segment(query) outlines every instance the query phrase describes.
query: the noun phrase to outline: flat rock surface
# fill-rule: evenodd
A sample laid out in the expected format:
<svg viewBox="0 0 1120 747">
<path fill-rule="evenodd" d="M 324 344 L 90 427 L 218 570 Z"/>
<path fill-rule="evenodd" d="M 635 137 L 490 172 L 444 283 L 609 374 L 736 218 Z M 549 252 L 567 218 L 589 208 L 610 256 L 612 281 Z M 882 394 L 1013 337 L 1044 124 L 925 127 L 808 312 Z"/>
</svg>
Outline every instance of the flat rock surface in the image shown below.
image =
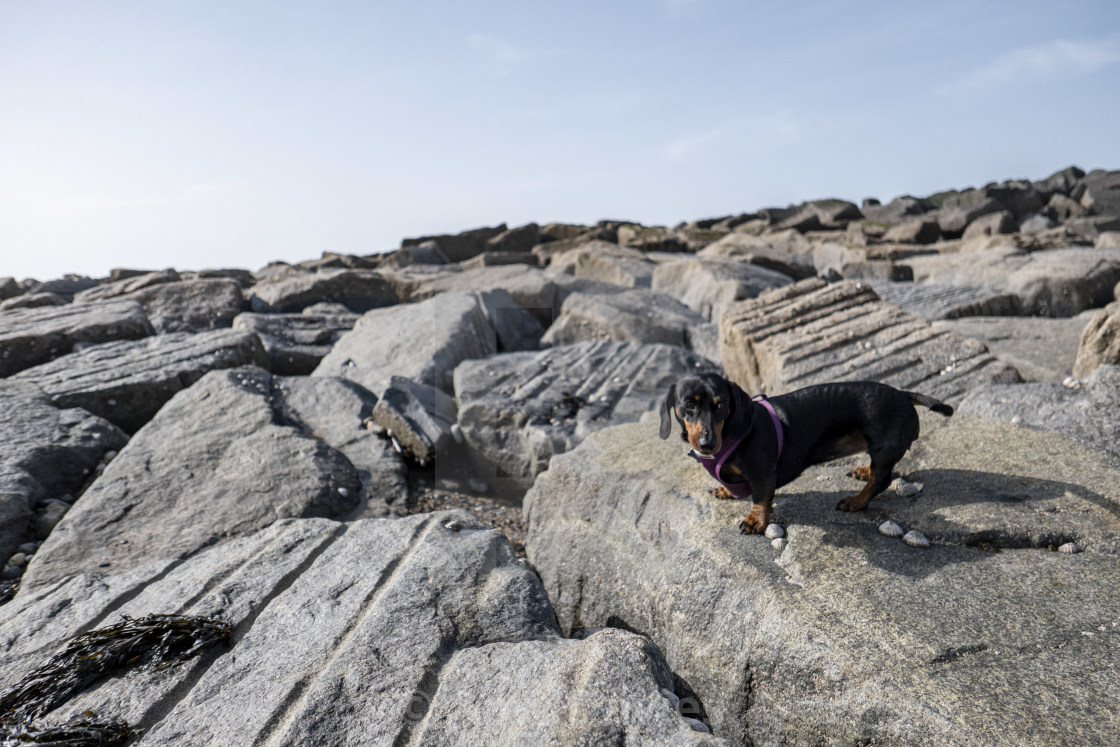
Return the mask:
<svg viewBox="0 0 1120 747">
<path fill-rule="evenodd" d="M 921 392 L 948 402 L 958 401 L 968 390 L 984 384 L 1020 381 L 1016 370 L 993 357 L 981 342 L 931 328 L 929 323 L 879 299 L 868 285 L 853 280 L 829 285 L 818 279 L 809 279 L 738 304 L 727 311 L 720 322 L 720 345 L 723 364 L 729 377 L 750 393 L 778 394 L 826 381 L 862 380 L 879 381 L 904 390 Z"/>
<path fill-rule="evenodd" d="M 363 313 L 372 309 L 396 304 L 400 299 L 398 288 L 391 278 L 380 273 L 368 270 L 328 269 L 318 272 L 291 271 L 267 278 L 252 287 L 249 304 L 254 312 L 298 312 L 307 307 L 320 302 L 341 303 L 354 313 Z"/>
<path fill-rule="evenodd" d="M 72 352 L 75 343 L 97 343 L 123 339 L 137 339 L 153 334 L 153 329 L 142 307 L 134 301 L 118 301 L 92 304 L 73 304 L 57 307 L 11 310 L 0 313 L 0 376 L 4 377 Z"/>
<path fill-rule="evenodd" d="M 234 626 L 232 639 L 179 666 L 106 679 L 62 706 L 48 720 L 89 709 L 106 718 L 123 718 L 143 732 L 137 744 L 486 744 L 509 740 L 530 744 L 652 743 L 721 744 L 691 729 L 661 690 L 672 688 L 672 677 L 657 649 L 643 637 L 617 630 L 602 631 L 584 640 L 561 639 L 539 580 L 515 558 L 501 533 L 486 529 L 463 511 L 341 524 L 322 519 L 288 520 L 185 560 L 156 560 L 122 574 L 85 574 L 0 608 L 0 687 L 9 686 L 52 653 L 67 637 L 115 622 L 121 614 L 139 617 L 153 612 L 217 616 Z"/>
<path fill-rule="evenodd" d="M 253 332 L 258 335 L 268 355 L 271 372 L 282 375 L 309 375 L 343 334 L 353 328 L 359 315 L 351 313 L 308 313 L 296 314 L 274 314 L 242 313 L 233 319 L 233 329 Z"/>
<path fill-rule="evenodd" d="M 423 279 L 418 279 L 416 287 L 410 295 L 410 300 L 415 301 L 428 299 L 440 293 L 459 291 L 485 292 L 498 289 L 507 291 L 515 302 L 530 313 L 543 325 L 547 327 L 559 312 L 559 308 L 563 298 L 558 296 L 557 280 L 549 273 L 531 267 L 506 265 L 443 272 Z"/>
<path fill-rule="evenodd" d="M 149 287 L 134 291 L 121 298 L 139 302 L 145 310 L 155 330 L 160 333 L 177 332 L 197 332 L 230 327 L 232 321 L 243 309 L 245 302 L 239 282 L 228 278 L 212 278 L 155 284 Z"/>
<path fill-rule="evenodd" d="M 86 303 L 118 297 L 156 285 L 180 281 L 182 277 L 179 272 L 173 269 L 142 273 L 110 282 L 103 283 L 76 293 L 74 297 L 74 303 Z"/>
<path fill-rule="evenodd" d="M 552 272 L 565 273 L 580 278 L 615 284 L 620 286 L 649 288 L 656 263 L 650 260 L 639 250 L 603 241 L 592 241 L 578 248 L 554 255 L 549 265 Z"/>
<path fill-rule="evenodd" d="M 928 283 L 900 282 L 873 279 L 866 281 L 881 299 L 928 321 L 978 316 L 1005 316 L 1019 313 L 1018 297 L 1009 293 L 985 288 L 962 286 L 939 285 Z"/>
<path fill-rule="evenodd" d="M 152 336 L 138 340 L 116 341 L 93 346 L 18 373 L 11 379 L 35 384 L 51 395 L 57 405 L 64 407 L 81 407 L 114 423 L 129 432 L 135 432 L 145 423 L 176 393 L 192 384 L 209 371 L 252 364 L 267 367 L 268 359 L 257 336 L 249 332 L 230 330 L 217 330 L 198 334 L 174 333 Z"/>
<path fill-rule="evenodd" d="M 1017 370 L 1025 381 L 1041 381 L 1060 382 L 1070 375 L 1074 365 L 1082 332 L 1094 312 L 1089 311 L 1070 318 L 979 316 L 932 322 L 933 329 L 949 331 L 957 335 L 982 341 L 992 354 Z"/>
<path fill-rule="evenodd" d="M 461 364 L 455 371 L 455 393 L 459 403 L 459 424 L 466 442 L 498 471 L 485 479 L 511 478 L 526 485 L 539 473 L 546 469 L 552 456 L 571 449 L 590 433 L 613 424 L 635 420 L 660 403 L 669 384 L 688 373 L 717 370 L 710 361 L 679 347 L 669 345 L 604 342 L 584 342 L 538 352 L 507 354 Z"/>
<path fill-rule="evenodd" d="M 705 259 L 692 257 L 659 265 L 653 273 L 652 289 L 679 299 L 682 303 L 713 322 L 717 322 L 724 310 L 737 301 L 755 297 L 763 291 L 791 284 L 792 280 L 789 276 L 759 265 L 736 259 Z"/>
<path fill-rule="evenodd" d="M 283 425 L 269 373 L 254 366 L 210 372 L 193 386 L 177 394 L 131 440 L 65 516 L 39 550 L 23 577 L 25 591 L 104 567 L 117 574 L 158 558 L 186 557 L 207 546 L 260 529 L 284 517 L 339 516 L 355 508 L 361 485 L 353 466 L 342 454 L 292 425 Z"/>
<path fill-rule="evenodd" d="M 779 491 L 774 520 L 785 528 L 788 546 L 778 551 L 764 537 L 740 535 L 735 525 L 748 508 L 742 502 L 717 500 L 706 493 L 715 483 L 686 455 L 679 439 L 659 440 L 656 417 L 594 433 L 572 452 L 557 456 L 525 497 L 528 557 L 539 572 L 565 632 L 607 624 L 646 633 L 658 644 L 676 674 L 697 694 L 716 735 L 754 744 L 1107 744 L 1120 726 L 1113 708 L 1120 686 L 1112 674 L 1120 663 L 1120 476 L 1101 455 L 1053 435 L 966 416 L 924 415 L 924 433 L 901 467 L 924 488 L 913 498 L 884 493 L 863 513 L 838 513 L 833 506 L 860 485 L 843 474 L 855 463 L 821 465 Z M 876 526 L 888 517 L 927 535 L 933 546 L 920 550 L 879 534 Z M 1050 548 L 1074 538 L 1088 549 L 1074 556 Z"/>
</svg>

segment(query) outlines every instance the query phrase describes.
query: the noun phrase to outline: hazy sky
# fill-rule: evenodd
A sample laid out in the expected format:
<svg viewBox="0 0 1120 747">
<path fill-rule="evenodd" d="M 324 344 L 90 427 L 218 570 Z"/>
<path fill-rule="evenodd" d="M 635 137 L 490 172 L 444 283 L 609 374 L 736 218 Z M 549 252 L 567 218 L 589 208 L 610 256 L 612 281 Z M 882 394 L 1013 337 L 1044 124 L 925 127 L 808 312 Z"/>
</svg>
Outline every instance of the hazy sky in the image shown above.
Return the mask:
<svg viewBox="0 0 1120 747">
<path fill-rule="evenodd" d="M 1064 166 L 1120 168 L 1120 2 L 956 1 L 928 2 L 735 2 L 731 0 L 389 2 L 0 0 L 0 276 L 51 278 L 68 271 L 101 276 L 112 267 L 259 267 L 273 259 L 296 261 L 331 251 L 365 254 L 396 247 L 402 237 L 489 225 L 619 218 L 660 225 L 828 196 L 885 199 L 1013 177 L 1040 178 Z"/>
</svg>

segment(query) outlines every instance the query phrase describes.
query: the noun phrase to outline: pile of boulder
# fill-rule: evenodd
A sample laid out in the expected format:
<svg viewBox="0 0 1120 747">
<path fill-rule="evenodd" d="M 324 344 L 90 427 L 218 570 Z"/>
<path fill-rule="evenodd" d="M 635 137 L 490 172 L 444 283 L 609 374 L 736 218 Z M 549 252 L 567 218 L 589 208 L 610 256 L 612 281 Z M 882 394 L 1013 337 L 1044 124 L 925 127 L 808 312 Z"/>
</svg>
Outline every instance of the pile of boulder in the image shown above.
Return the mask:
<svg viewBox="0 0 1120 747">
<path fill-rule="evenodd" d="M 1116 732 L 1120 633 L 1120 172 L 1067 168 L 1045 179 L 858 204 L 834 198 L 663 227 L 624 221 L 496 227 L 405 240 L 394 252 L 273 263 L 258 270 L 114 270 L 108 278 L 0 279 L 0 613 L 0 738 L 16 727 L 3 713 L 4 696 L 72 637 L 147 614 L 216 616 L 233 626 L 230 639 L 177 666 L 95 681 L 41 719 L 66 724 L 88 712 L 128 722 L 143 744 L 368 743 L 942 744 L 1107 743 Z M 670 382 L 693 372 L 719 372 L 753 393 L 777 394 L 828 380 L 875 380 L 938 397 L 958 408 L 952 419 L 922 413 L 922 436 L 897 468 L 902 479 L 860 514 L 831 510 L 859 484 L 845 475 L 859 459 L 816 466 L 779 492 L 773 518 L 781 541 L 737 533 L 745 505 L 709 496 L 711 481 L 676 438 L 659 440 L 654 415 Z M 470 510 L 419 511 L 433 491 L 523 507 L 526 557 Z M 901 530 L 919 532 L 926 548 L 898 541 Z"/>
</svg>

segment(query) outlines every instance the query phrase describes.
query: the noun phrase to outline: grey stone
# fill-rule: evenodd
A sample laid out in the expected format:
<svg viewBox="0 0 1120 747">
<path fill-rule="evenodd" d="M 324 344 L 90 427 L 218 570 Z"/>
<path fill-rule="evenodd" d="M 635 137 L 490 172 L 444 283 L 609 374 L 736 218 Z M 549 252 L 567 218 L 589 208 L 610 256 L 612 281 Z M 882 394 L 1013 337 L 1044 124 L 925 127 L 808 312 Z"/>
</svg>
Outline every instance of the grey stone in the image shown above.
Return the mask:
<svg viewBox="0 0 1120 747">
<path fill-rule="evenodd" d="M 21 289 L 13 277 L 0 277 L 0 301 L 6 300 L 21 294 Z"/>
<path fill-rule="evenodd" d="M 1098 249 L 1120 249 L 1120 231 L 1105 231 L 1098 236 L 1094 246 Z"/>
<path fill-rule="evenodd" d="M 88 303 L 126 295 L 135 291 L 161 284 L 180 281 L 182 278 L 178 272 L 171 268 L 160 271 L 150 272 L 135 275 L 94 286 L 75 294 L 74 301 L 80 303 Z"/>
<path fill-rule="evenodd" d="M 63 277 L 41 282 L 34 283 L 27 288 L 27 294 L 38 294 L 53 293 L 65 297 L 69 302 L 78 292 L 97 286 L 99 281 L 83 275 L 68 274 Z"/>
<path fill-rule="evenodd" d="M 182 273 L 183 279 L 205 279 L 226 278 L 235 280 L 241 288 L 246 289 L 256 284 L 257 279 L 252 272 L 241 268 L 210 268 L 202 270 Z"/>
<path fill-rule="evenodd" d="M 928 198 L 937 208 L 936 216 L 943 234 L 948 237 L 959 237 L 971 222 L 987 214 L 999 212 L 1006 209 L 1002 203 L 988 194 L 987 190 L 975 189 L 961 192 L 942 193 Z"/>
<path fill-rule="evenodd" d="M 816 272 L 812 257 L 813 245 L 799 233 L 793 230 L 756 236 L 740 232 L 734 232 L 714 242 L 697 253 L 699 258 L 713 259 L 730 258 L 756 265 L 788 276 L 797 280 L 814 276 Z"/>
<path fill-rule="evenodd" d="M 0 302 L 0 312 L 11 310 L 62 306 L 69 303 L 67 298 L 59 294 L 51 292 L 25 293 Z"/>
<path fill-rule="evenodd" d="M 1120 216 L 1112 215 L 1100 216 L 1092 215 L 1079 218 L 1073 218 L 1066 222 L 1062 227 L 1069 243 L 1089 245 L 1093 245 L 1102 233 L 1120 231 Z"/>
<path fill-rule="evenodd" d="M 496 251 L 487 251 L 460 263 L 459 266 L 464 269 L 473 269 L 487 267 L 509 265 L 527 265 L 536 266 L 540 264 L 538 256 L 530 252 Z"/>
<path fill-rule="evenodd" d="M 403 240 L 401 247 L 406 248 L 431 241 L 435 243 L 443 255 L 451 262 L 459 262 L 477 255 L 490 248 L 489 241 L 505 232 L 508 227 L 504 224 L 494 227 L 485 227 L 467 231 L 454 235 L 441 235 L 412 238 Z"/>
<path fill-rule="evenodd" d="M 511 253 L 520 253 L 529 254 L 534 246 L 540 243 L 541 239 L 540 227 L 535 223 L 531 223 L 501 232 L 487 241 L 488 252 Z"/>
<path fill-rule="evenodd" d="M 253 364 L 267 368 L 268 358 L 257 336 L 249 332 L 230 330 L 217 330 L 198 334 L 178 333 L 151 336 L 140 340 L 117 341 L 93 346 L 15 374 L 11 380 L 28 382 L 43 388 L 59 407 L 80 407 L 108 420 L 131 433 L 143 427 L 174 394 L 190 386 L 209 371 Z"/>
<path fill-rule="evenodd" d="M 1069 376 L 1078 352 L 1078 342 L 1093 312 L 1086 312 L 1076 317 L 1055 319 L 1051 318 L 1002 316 L 998 317 L 978 316 L 933 322 L 933 329 L 949 331 L 957 335 L 982 341 L 992 354 L 1017 370 L 1025 381 L 1044 381 L 1059 382 Z"/>
<path fill-rule="evenodd" d="M 362 316 L 351 331 L 344 334 L 311 375 L 338 377 L 353 380 L 373 392 L 382 391 L 390 385 L 392 376 L 402 376 L 451 392 L 453 370 L 461 361 L 471 358 L 483 358 L 497 352 L 497 335 L 478 294 L 460 291 L 442 293 L 423 302 L 373 310 Z"/>
<path fill-rule="evenodd" d="M 441 451 L 445 450 L 451 438 L 451 428 L 457 419 L 457 406 L 454 399 L 435 387 L 424 385 L 403 377 L 393 376 L 389 387 L 382 392 L 372 412 L 371 418 L 399 442 L 405 452 L 423 466 L 431 463 Z"/>
<path fill-rule="evenodd" d="M 409 300 L 416 301 L 431 298 L 441 293 L 453 291 L 474 291 L 479 292 L 499 289 L 507 291 L 512 297 L 515 303 L 529 312 L 546 328 L 558 313 L 562 298 L 558 298 L 558 290 L 555 276 L 537 269 L 520 266 L 498 266 L 471 269 L 458 272 L 447 272 L 419 281 Z"/>
<path fill-rule="evenodd" d="M 32 519 L 32 535 L 38 540 L 45 540 L 72 505 L 72 504 L 57 498 L 48 498 L 37 508 Z"/>
<path fill-rule="evenodd" d="M 661 226 L 643 226 L 639 224 L 626 224 L 618 227 L 617 241 L 620 246 L 629 247 L 645 252 L 655 251 L 664 252 L 682 252 L 691 250 L 689 243 L 681 236 L 672 230 Z"/>
<path fill-rule="evenodd" d="M 577 248 L 553 256 L 549 266 L 550 271 L 572 275 L 581 278 L 630 287 L 650 287 L 651 279 L 656 263 L 651 261 L 639 250 L 620 246 L 602 241 L 593 241 Z"/>
<path fill-rule="evenodd" d="M 962 238 L 967 241 L 973 239 L 1013 233 L 1018 230 L 1018 224 L 1013 214 L 1007 210 L 1002 212 L 988 214 L 970 223 L 963 233 Z"/>
<path fill-rule="evenodd" d="M 941 232 L 940 224 L 936 219 L 920 217 L 890 226 L 883 235 L 883 240 L 893 242 L 923 244 L 930 244 L 935 242 L 940 238 Z"/>
<path fill-rule="evenodd" d="M 1055 193 L 1050 199 L 1045 209 L 1045 214 L 1054 221 L 1058 223 L 1063 223 L 1073 219 L 1082 217 L 1087 214 L 1087 210 L 1078 202 L 1063 194 Z"/>
<path fill-rule="evenodd" d="M 540 227 L 540 239 L 542 243 L 549 243 L 561 240 L 571 239 L 586 234 L 589 230 L 587 226 L 577 224 L 551 223 Z"/>
<path fill-rule="evenodd" d="M 423 243 L 405 247 L 384 256 L 379 266 L 384 269 L 399 268 L 415 265 L 445 265 L 450 262 L 434 241 L 428 241 Z"/>
<path fill-rule="evenodd" d="M 981 287 L 951 286 L 928 283 L 898 282 L 879 280 L 866 280 L 868 284 L 882 300 L 895 305 L 910 313 L 930 321 L 975 316 L 1006 316 L 1019 314 L 1019 299 L 1011 294 Z"/>
<path fill-rule="evenodd" d="M 1071 194 L 1085 174 L 1083 170 L 1075 166 L 1070 166 L 1051 175 L 1046 179 L 1035 183 L 1035 189 L 1042 193 L 1060 193 L 1066 195 Z"/>
<path fill-rule="evenodd" d="M 1047 216 L 1042 214 L 1032 214 L 1023 219 L 1019 226 L 1019 230 L 1024 234 L 1031 235 L 1041 233 L 1053 228 L 1057 223 Z"/>
<path fill-rule="evenodd" d="M 1120 422 L 1113 416 L 1120 408 L 1120 366 L 1104 365 L 1093 371 L 1084 382 L 1072 387 L 1057 383 L 1042 383 L 984 387 L 969 394 L 961 404 L 961 411 L 985 417 L 1011 421 L 1023 426 L 1055 431 L 1108 454 L 1120 462 Z M 1055 459 L 1050 454 L 1045 461 Z"/>
<path fill-rule="evenodd" d="M 1107 714 L 1120 689 L 1111 673 L 1120 661 L 1114 629 L 1120 604 L 1115 513 L 1120 505 L 1120 474 L 1101 456 L 1053 435 L 958 415 L 946 421 L 927 415 L 907 468 L 925 487 L 917 498 L 883 495 L 864 513 L 836 512 L 832 507 L 860 484 L 841 476 L 846 468 L 831 463 L 813 468 L 778 493 L 775 519 L 785 527 L 790 543 L 777 553 L 763 537 L 740 536 L 735 524 L 746 511 L 742 502 L 714 499 L 706 493 L 714 483 L 676 438 L 660 441 L 655 418 L 594 433 L 572 452 L 556 457 L 525 497 L 528 556 L 544 582 L 564 632 L 607 624 L 645 632 L 656 642 L 674 671 L 701 700 L 715 734 L 753 744 L 996 744 L 1109 742 L 1113 730 Z M 891 518 L 929 537 L 933 546 L 919 551 L 878 533 L 877 525 Z M 1073 558 L 1049 551 L 1074 536 L 1088 551 Z M 1054 691 L 1070 694 L 1078 708 L 1055 707 Z"/>
<path fill-rule="evenodd" d="M 498 352 L 512 352 L 539 349 L 541 338 L 545 331 L 541 323 L 526 309 L 516 302 L 510 293 L 503 289 L 498 288 L 477 293 L 489 322 L 495 329 Z"/>
<path fill-rule="evenodd" d="M 1104 308 L 1091 313 L 1089 320 L 1083 327 L 1079 341 L 1072 370 L 1073 376 L 1080 379 L 1086 377 L 1101 365 L 1120 365 L 1120 301 L 1115 301 Z"/>
<path fill-rule="evenodd" d="M 717 259 L 696 257 L 659 265 L 653 273 L 653 290 L 672 296 L 707 319 L 717 323 L 723 311 L 739 300 L 755 297 L 763 291 L 787 285 L 793 281 L 790 277 L 761 265 L 738 259 Z"/>
<path fill-rule="evenodd" d="M 1103 306 L 1112 300 L 1112 288 L 1120 278 L 1120 250 L 1098 249 L 1079 247 L 1041 251 L 1028 253 L 1016 248 L 1006 247 L 973 252 L 912 257 L 902 261 L 912 268 L 916 281 L 958 286 L 984 286 L 1014 294 L 1019 298 L 1021 313 L 1037 316 L 1067 317 L 1075 315 L 1089 308 Z"/>
<path fill-rule="evenodd" d="M 70 304 L 56 308 L 26 309 L 7 311 L 0 315 L 0 376 L 9 376 L 16 372 L 70 353 L 76 343 L 98 343 L 122 339 L 138 339 L 154 333 L 152 327 L 142 307 L 134 301 L 117 301 L 94 304 Z"/>
<path fill-rule="evenodd" d="M 342 454 L 292 426 L 282 425 L 272 393 L 272 376 L 257 367 L 248 367 L 210 372 L 190 388 L 179 392 L 132 438 L 68 512 L 37 553 L 23 578 L 24 589 L 31 589 L 96 570 L 105 562 L 115 574 L 157 559 L 186 557 L 205 547 L 253 532 L 284 517 L 338 516 L 354 508 L 361 485 L 355 470 Z"/>
<path fill-rule="evenodd" d="M 324 310 L 318 313 L 308 313 L 312 307 L 305 308 L 301 314 L 270 314 L 242 313 L 233 319 L 233 329 L 252 332 L 259 336 L 270 361 L 269 368 L 274 373 L 282 375 L 309 375 L 343 334 L 353 328 L 359 316 L 346 310 L 343 305 L 336 309 Z"/>
<path fill-rule="evenodd" d="M 0 382 L 0 442 L 4 445 L 0 452 L 0 559 L 6 558 L 21 544 L 32 538 L 32 520 L 36 504 L 79 491 L 88 481 L 106 452 L 123 446 L 127 441 L 126 435 L 107 421 L 79 409 L 58 409 L 41 389 L 31 384 L 7 380 Z"/>
<path fill-rule="evenodd" d="M 885 205 L 864 205 L 861 210 L 866 221 L 879 223 L 887 226 L 891 226 L 910 221 L 914 216 L 919 216 L 926 212 L 926 206 L 920 198 L 904 195 L 893 199 Z"/>
<path fill-rule="evenodd" d="M 881 300 L 868 285 L 853 280 L 832 285 L 813 279 L 761 294 L 757 299 L 741 302 L 724 313 L 720 323 L 721 359 L 729 377 L 750 393 L 779 394 L 812 384 L 843 380 L 877 380 L 907 391 L 920 391 L 947 402 L 955 402 L 969 390 L 983 384 L 1020 381 L 1016 370 L 993 357 L 982 343 L 932 329 L 927 322 Z"/>
<path fill-rule="evenodd" d="M 1120 171 L 1111 171 L 1095 170 L 1086 175 L 1081 181 L 1077 198 L 1080 203 L 1093 214 L 1100 215 L 1120 216 Z"/>
<path fill-rule="evenodd" d="M 175 332 L 197 332 L 230 327 L 233 317 L 241 313 L 245 304 L 240 285 L 234 279 L 216 278 L 162 283 L 128 293 L 120 298 L 136 301 L 144 308 L 155 330 L 160 333 Z"/>
<path fill-rule="evenodd" d="M 455 371 L 455 393 L 459 403 L 458 423 L 467 443 L 497 470 L 495 479 L 508 478 L 526 485 L 548 466 L 551 457 L 575 446 L 589 433 L 613 424 L 631 421 L 658 405 L 668 384 L 687 373 L 717 370 L 710 361 L 673 345 L 606 342 L 584 342 L 536 352 L 507 354 L 460 364 Z"/>
<path fill-rule="evenodd" d="M 218 616 L 237 631 L 228 647 L 216 647 L 178 666 L 105 679 L 55 712 L 92 710 L 106 718 L 123 718 L 143 732 L 137 744 L 488 744 L 509 741 L 528 744 L 595 744 L 610 741 L 643 744 L 724 744 L 692 729 L 662 690 L 672 695 L 673 679 L 661 655 L 647 639 L 625 631 L 605 630 L 578 641 L 561 638 L 539 580 L 515 558 L 506 540 L 464 512 L 443 513 L 341 524 L 319 519 L 290 520 L 183 561 L 155 561 L 126 574 L 84 575 L 32 597 L 24 594 L 0 610 L 0 686 L 10 686 L 71 635 L 115 622 L 119 615 L 141 616 L 155 609 L 182 614 Z"/>
<path fill-rule="evenodd" d="M 815 245 L 812 256 L 819 276 L 834 279 L 848 278 L 852 279 L 911 280 L 912 274 L 907 266 L 895 264 L 892 260 L 875 257 L 878 251 L 863 247 L 855 247 L 832 241 Z"/>
<path fill-rule="evenodd" d="M 363 313 L 372 309 L 397 304 L 401 299 L 398 290 L 390 278 L 381 273 L 368 270 L 331 269 L 316 273 L 297 272 L 263 280 L 253 287 L 250 302 L 252 310 L 258 312 L 298 312 L 308 306 L 321 302 L 341 303 L 353 312 Z"/>
</svg>

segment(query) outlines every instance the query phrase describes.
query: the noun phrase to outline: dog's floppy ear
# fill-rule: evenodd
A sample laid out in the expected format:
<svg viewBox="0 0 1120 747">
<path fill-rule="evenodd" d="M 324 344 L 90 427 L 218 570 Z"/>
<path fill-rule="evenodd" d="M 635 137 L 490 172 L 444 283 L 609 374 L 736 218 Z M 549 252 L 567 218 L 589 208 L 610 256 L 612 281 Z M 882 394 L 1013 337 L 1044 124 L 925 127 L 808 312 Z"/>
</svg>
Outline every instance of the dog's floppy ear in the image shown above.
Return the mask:
<svg viewBox="0 0 1120 747">
<path fill-rule="evenodd" d="M 672 430 L 672 417 L 671 413 L 675 400 L 675 384 L 669 386 L 669 388 L 665 398 L 660 408 L 660 424 L 659 435 L 661 439 L 667 439 Z"/>
<path fill-rule="evenodd" d="M 729 393 L 730 412 L 725 423 L 723 438 L 743 438 L 749 433 L 753 426 L 753 409 L 755 405 L 748 394 L 734 382 L 728 380 L 726 383 Z"/>
</svg>

